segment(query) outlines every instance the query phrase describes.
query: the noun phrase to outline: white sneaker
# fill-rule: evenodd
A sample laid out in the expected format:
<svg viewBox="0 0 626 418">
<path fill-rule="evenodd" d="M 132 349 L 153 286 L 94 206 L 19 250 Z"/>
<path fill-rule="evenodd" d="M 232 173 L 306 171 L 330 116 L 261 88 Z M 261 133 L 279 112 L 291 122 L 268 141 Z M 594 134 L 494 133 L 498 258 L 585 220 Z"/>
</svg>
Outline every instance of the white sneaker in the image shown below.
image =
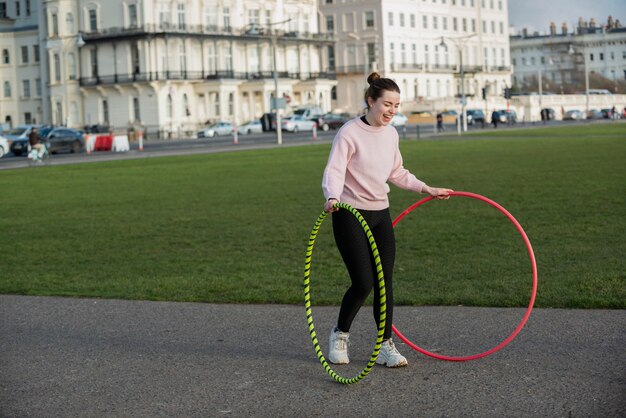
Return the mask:
<svg viewBox="0 0 626 418">
<path fill-rule="evenodd" d="M 338 329 L 339 328 L 334 327 L 331 331 L 329 341 L 329 350 L 328 359 L 331 363 L 336 364 L 349 364 L 348 347 L 349 333 L 343 332 Z"/>
<path fill-rule="evenodd" d="M 382 345 L 378 356 L 376 360 L 377 364 L 385 365 L 390 368 L 401 367 L 408 365 L 407 359 L 399 353 L 394 344 L 391 338 L 388 340 L 384 341 Z"/>
</svg>

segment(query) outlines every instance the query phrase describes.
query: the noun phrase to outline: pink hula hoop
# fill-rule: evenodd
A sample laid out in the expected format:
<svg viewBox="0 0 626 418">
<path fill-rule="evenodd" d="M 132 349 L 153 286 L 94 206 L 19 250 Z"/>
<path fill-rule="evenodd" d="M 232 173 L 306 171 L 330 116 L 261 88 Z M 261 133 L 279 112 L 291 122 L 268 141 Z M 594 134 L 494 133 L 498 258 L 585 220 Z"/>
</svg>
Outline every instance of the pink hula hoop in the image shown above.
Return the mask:
<svg viewBox="0 0 626 418">
<path fill-rule="evenodd" d="M 392 325 L 393 332 L 405 343 L 415 350 L 426 355 L 440 360 L 453 361 L 467 361 L 481 358 L 497 352 L 511 342 L 519 333 L 526 323 L 531 313 L 535 300 L 537 289 L 537 268 L 534 253 L 530 242 L 525 232 L 519 223 L 507 210 L 497 203 L 483 196 L 471 192 L 450 192 L 450 196 L 463 196 L 473 198 L 487 203 L 496 208 L 506 216 L 515 226 L 521 235 L 526 245 L 528 252 L 532 268 L 532 289 L 530 301 L 524 316 L 521 321 L 512 333 L 498 345 L 482 353 L 466 356 L 450 356 L 440 355 L 421 348 L 412 342 L 399 331 L 396 327 Z M 394 227 L 407 215 L 415 209 L 425 203 L 435 198 L 430 196 L 413 204 L 400 214 L 392 223 Z"/>
</svg>

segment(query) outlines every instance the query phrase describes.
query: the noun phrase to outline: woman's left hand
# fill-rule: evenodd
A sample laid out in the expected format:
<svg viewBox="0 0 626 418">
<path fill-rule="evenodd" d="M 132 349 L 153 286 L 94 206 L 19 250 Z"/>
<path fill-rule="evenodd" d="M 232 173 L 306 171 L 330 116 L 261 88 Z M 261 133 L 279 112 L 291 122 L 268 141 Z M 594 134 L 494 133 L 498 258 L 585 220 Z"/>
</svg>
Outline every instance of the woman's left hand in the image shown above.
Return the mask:
<svg viewBox="0 0 626 418">
<path fill-rule="evenodd" d="M 449 194 L 455 190 L 444 188 L 439 188 L 431 187 L 427 186 L 426 192 L 437 199 L 441 200 L 445 200 L 449 199 L 450 195 Z"/>
</svg>

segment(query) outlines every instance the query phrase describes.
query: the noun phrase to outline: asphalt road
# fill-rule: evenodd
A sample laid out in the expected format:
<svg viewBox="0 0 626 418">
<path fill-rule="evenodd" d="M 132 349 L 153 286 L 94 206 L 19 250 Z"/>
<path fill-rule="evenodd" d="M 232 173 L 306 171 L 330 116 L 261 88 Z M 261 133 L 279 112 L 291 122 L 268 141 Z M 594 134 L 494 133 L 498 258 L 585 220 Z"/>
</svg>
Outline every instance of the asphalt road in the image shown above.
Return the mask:
<svg viewBox="0 0 626 418">
<path fill-rule="evenodd" d="M 269 417 L 312 416 L 389 417 L 626 417 L 626 311 L 535 309 L 518 337 L 496 354 L 468 362 L 446 362 L 427 357 L 397 342 L 398 349 L 409 359 L 409 366 L 398 370 L 377 366 L 362 381 L 348 386 L 335 382 L 318 363 L 310 340 L 303 306 L 267 305 L 232 305 L 15 296 L 0 295 L 0 417 L 195 417 L 250 416 Z M 509 335 L 523 316 L 525 309 L 450 307 L 398 307 L 395 325 L 418 345 L 446 355 L 468 355 L 486 351 Z M 349 378 L 358 374 L 369 360 L 376 336 L 369 308 L 363 308 L 351 331 L 351 365 L 337 366 L 335 371 Z M 323 351 L 327 350 L 328 331 L 337 314 L 337 307 L 314 307 L 313 312 Z"/>
</svg>

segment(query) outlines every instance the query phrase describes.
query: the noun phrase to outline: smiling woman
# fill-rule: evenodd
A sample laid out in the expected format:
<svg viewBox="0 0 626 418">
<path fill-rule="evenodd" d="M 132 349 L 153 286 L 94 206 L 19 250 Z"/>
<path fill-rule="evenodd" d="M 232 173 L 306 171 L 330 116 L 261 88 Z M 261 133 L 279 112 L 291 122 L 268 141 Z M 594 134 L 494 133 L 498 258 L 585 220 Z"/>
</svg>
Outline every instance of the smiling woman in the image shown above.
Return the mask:
<svg viewBox="0 0 626 418">
<path fill-rule="evenodd" d="M 336 327 L 331 328 L 328 359 L 331 363 L 344 364 L 349 362 L 347 349 L 348 335 L 352 322 L 373 288 L 374 292 L 374 317 L 379 319 L 382 309 L 381 290 L 373 286 L 376 281 L 376 264 L 382 264 L 385 283 L 387 319 L 384 330 L 383 343 L 376 363 L 392 367 L 402 367 L 408 364 L 406 358 L 397 351 L 391 339 L 391 329 L 393 317 L 393 296 L 392 275 L 395 258 L 395 238 L 390 215 L 388 195 L 390 190 L 387 181 L 405 190 L 428 194 L 439 199 L 447 199 L 451 189 L 431 188 L 403 167 L 399 146 L 398 131 L 390 125 L 400 106 L 400 89 L 392 79 L 380 77 L 379 73 L 372 73 L 368 78 L 369 87 L 365 94 L 367 114 L 346 123 L 335 136 L 323 177 L 322 186 L 326 200 L 324 211 L 332 212 L 333 230 L 336 243 L 349 273 L 351 284 L 344 295 Z M 380 254 L 380 263 L 373 263 L 366 236 L 360 232 L 360 225 L 347 211 L 338 211 L 340 202 L 356 208 L 370 227 Z"/>
</svg>

